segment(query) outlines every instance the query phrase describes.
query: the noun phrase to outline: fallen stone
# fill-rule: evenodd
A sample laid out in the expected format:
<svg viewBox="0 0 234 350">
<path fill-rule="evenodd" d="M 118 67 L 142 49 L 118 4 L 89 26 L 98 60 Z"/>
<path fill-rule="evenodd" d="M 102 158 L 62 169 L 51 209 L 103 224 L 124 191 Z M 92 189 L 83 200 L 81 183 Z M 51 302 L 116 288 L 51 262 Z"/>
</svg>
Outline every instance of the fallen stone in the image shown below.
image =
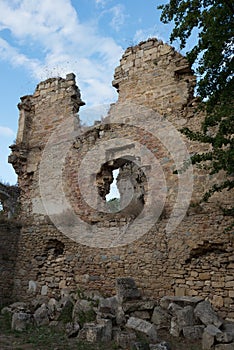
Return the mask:
<svg viewBox="0 0 234 350">
<path fill-rule="evenodd" d="M 218 343 L 230 343 L 233 339 L 234 341 L 233 337 L 234 336 L 230 333 L 225 331 L 216 335 L 216 339 Z"/>
<path fill-rule="evenodd" d="M 80 327 L 78 323 L 75 323 L 71 322 L 66 324 L 66 329 L 65 327 L 66 334 L 68 338 L 77 337 L 78 333 L 79 333 Z"/>
<path fill-rule="evenodd" d="M 176 313 L 178 310 L 182 310 L 183 308 L 184 307 L 177 305 L 179 304 L 174 303 L 170 303 L 167 309 L 170 314 L 174 316 L 176 316 Z"/>
<path fill-rule="evenodd" d="M 49 319 L 51 320 L 55 319 L 57 315 L 58 305 L 58 301 L 56 299 L 52 298 L 51 298 L 48 303 L 47 305 L 48 309 Z"/>
<path fill-rule="evenodd" d="M 171 350 L 171 347 L 169 343 L 164 341 L 160 342 L 162 343 L 156 344 L 154 345 L 150 344 L 150 350 Z"/>
<path fill-rule="evenodd" d="M 28 327 L 32 325 L 33 325 L 33 320 L 32 315 L 24 312 L 15 312 L 12 317 L 11 328 L 12 330 L 21 331 L 25 330 Z"/>
<path fill-rule="evenodd" d="M 133 343 L 136 339 L 136 334 L 133 332 L 121 331 L 120 329 L 118 330 L 113 330 L 113 338 L 115 342 L 120 348 L 125 349 L 129 348 L 131 343 Z"/>
<path fill-rule="evenodd" d="M 132 300 L 136 300 L 141 298 L 141 294 L 135 283 L 134 279 L 130 277 L 127 277 L 123 278 L 117 278 L 116 281 L 116 294 L 118 299 L 121 303 L 127 301 Z"/>
<path fill-rule="evenodd" d="M 103 342 L 107 342 L 111 341 L 112 337 L 112 324 L 111 320 L 107 319 L 103 319 L 99 321 L 98 320 L 98 324 L 102 326 L 102 330 L 101 341 Z"/>
<path fill-rule="evenodd" d="M 11 313 L 11 314 L 15 313 L 20 312 L 30 313 L 30 309 L 28 304 L 24 302 L 16 302 L 6 307 L 2 308 L 1 313 L 2 314 Z"/>
<path fill-rule="evenodd" d="M 143 301 L 145 300 L 141 300 L 137 301 L 131 301 L 123 303 L 122 307 L 124 312 L 127 313 L 138 311 L 153 311 L 154 308 L 156 303 L 157 302 L 149 300 Z"/>
<path fill-rule="evenodd" d="M 85 323 L 82 330 L 79 331 L 78 338 L 84 340 L 85 340 L 91 343 L 105 342 L 109 342 L 111 339 L 111 335 L 112 325 L 110 320 L 103 320 L 103 322 L 98 324 L 94 323 Z"/>
<path fill-rule="evenodd" d="M 147 311 L 136 311 L 131 313 L 130 312 L 130 316 L 138 318 L 145 320 L 150 320 L 151 318 L 150 313 Z"/>
<path fill-rule="evenodd" d="M 150 350 L 149 344 L 141 342 L 133 342 L 131 345 L 131 350 Z"/>
<path fill-rule="evenodd" d="M 214 343 L 216 335 L 220 333 L 222 332 L 218 329 L 218 328 L 213 325 L 208 325 L 204 330 L 202 338 L 202 348 L 203 350 L 207 350 L 211 349 Z"/>
<path fill-rule="evenodd" d="M 84 323 L 94 321 L 96 317 L 94 312 L 93 309 L 92 302 L 84 299 L 80 299 L 82 300 L 78 300 L 75 304 L 72 311 L 72 318 L 73 322 L 79 323 L 79 324 L 83 325 Z"/>
<path fill-rule="evenodd" d="M 126 325 L 127 328 L 132 329 L 135 331 L 139 332 L 148 338 L 153 343 L 157 341 L 157 333 L 155 325 L 154 325 L 149 322 L 138 318 L 132 317 L 130 317 Z"/>
<path fill-rule="evenodd" d="M 205 328 L 205 326 L 203 325 L 197 325 L 193 326 L 189 326 L 183 327 L 182 332 L 183 332 L 183 336 L 188 339 L 202 339 L 203 332 Z"/>
<path fill-rule="evenodd" d="M 234 343 L 231 343 L 227 344 L 219 344 L 215 346 L 215 350 L 234 350 Z"/>
<path fill-rule="evenodd" d="M 195 309 L 194 312 L 195 317 L 196 317 L 204 324 L 208 326 L 208 325 L 212 325 L 212 324 L 218 328 L 222 325 L 223 321 L 219 318 L 213 309 L 209 301 L 203 301 L 198 304 Z"/>
<path fill-rule="evenodd" d="M 187 306 L 183 308 L 176 311 L 175 310 L 176 321 L 178 325 L 178 326 L 181 330 L 183 327 L 189 326 L 193 326 L 194 324 L 194 311 L 193 307 L 189 306 Z"/>
<path fill-rule="evenodd" d="M 155 323 L 156 329 L 162 329 L 164 328 L 169 329 L 170 327 L 170 316 L 167 311 L 166 311 L 160 306 L 156 306 L 154 309 L 153 314 L 151 320 L 151 321 L 154 325 Z"/>
<path fill-rule="evenodd" d="M 170 330 L 170 334 L 175 337 L 179 337 L 181 332 L 181 329 L 178 324 L 177 319 L 176 317 L 172 317 L 171 319 Z"/>
<path fill-rule="evenodd" d="M 116 310 L 118 309 L 119 303 L 119 302 L 116 296 L 113 297 L 101 299 L 98 306 L 98 314 L 103 318 L 108 318 L 112 319 L 116 317 Z"/>
<path fill-rule="evenodd" d="M 38 326 L 48 325 L 50 323 L 49 316 L 49 311 L 48 307 L 44 304 L 35 311 L 33 316 L 36 324 Z"/>
<path fill-rule="evenodd" d="M 168 309 L 169 304 L 171 303 L 175 303 L 183 307 L 189 305 L 194 307 L 199 303 L 204 300 L 204 299 L 200 297 L 196 297 L 182 296 L 181 297 L 177 296 L 164 296 L 160 301 L 160 306 L 164 309 Z"/>
<path fill-rule="evenodd" d="M 222 326 L 222 330 L 224 333 L 228 333 L 229 335 L 232 339 L 233 342 L 234 340 L 234 323 L 229 323 L 225 322 Z"/>
</svg>

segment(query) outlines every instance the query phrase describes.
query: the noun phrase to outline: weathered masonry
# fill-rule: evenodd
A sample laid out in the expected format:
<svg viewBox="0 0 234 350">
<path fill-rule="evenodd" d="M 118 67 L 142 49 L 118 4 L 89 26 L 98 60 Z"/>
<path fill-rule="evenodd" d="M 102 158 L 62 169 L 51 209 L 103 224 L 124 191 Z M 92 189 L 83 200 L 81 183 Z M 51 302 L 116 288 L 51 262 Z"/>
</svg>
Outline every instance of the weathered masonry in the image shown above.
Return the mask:
<svg viewBox="0 0 234 350">
<path fill-rule="evenodd" d="M 204 150 L 205 146 L 187 140 L 178 131 L 183 125 L 198 130 L 203 116 L 196 111 L 196 99 L 193 94 L 195 79 L 186 59 L 169 46 L 154 38 L 126 50 L 115 72 L 113 86 L 118 90 L 119 100 L 111 106 L 107 119 L 91 128 L 81 128 L 77 114 L 83 103 L 73 74 L 67 75 L 66 79 L 58 78 L 49 79 L 39 84 L 33 95 L 22 97 L 19 106 L 20 114 L 18 136 L 9 159 L 18 175 L 19 179 L 22 227 L 19 238 L 13 290 L 14 298 L 30 299 L 36 296 L 55 297 L 67 288 L 73 291 L 80 289 L 98 290 L 107 295 L 112 295 L 116 276 L 132 276 L 145 295 L 155 298 L 170 294 L 207 297 L 224 314 L 234 318 L 234 253 L 232 235 L 224 232 L 230 221 L 219 208 L 219 202 L 228 207 L 231 201 L 230 193 L 216 195 L 205 205 L 194 205 L 208 186 L 219 179 L 210 177 L 205 170 L 195 168 L 189 178 L 175 173 L 183 148 L 184 141 L 188 154 Z M 111 204 L 104 199 L 110 190 L 114 170 L 118 170 L 117 184 L 120 192 L 120 200 Z M 119 240 L 114 245 L 116 232 Z"/>
</svg>

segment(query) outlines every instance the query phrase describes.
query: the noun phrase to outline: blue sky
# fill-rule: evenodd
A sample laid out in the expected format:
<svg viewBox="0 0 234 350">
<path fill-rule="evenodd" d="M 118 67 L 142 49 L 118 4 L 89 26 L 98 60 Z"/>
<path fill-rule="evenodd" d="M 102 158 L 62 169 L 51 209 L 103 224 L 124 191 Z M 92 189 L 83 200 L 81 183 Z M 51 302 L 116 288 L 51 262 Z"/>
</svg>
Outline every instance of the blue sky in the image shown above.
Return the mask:
<svg viewBox="0 0 234 350">
<path fill-rule="evenodd" d="M 64 76 L 71 71 L 77 75 L 77 83 L 81 91 L 82 99 L 86 102 L 86 106 L 82 108 L 81 119 L 89 124 L 91 116 L 102 114 L 103 106 L 116 101 L 117 97 L 115 90 L 111 85 L 114 69 L 119 63 L 121 56 L 126 48 L 150 37 L 156 37 L 168 43 L 171 26 L 162 24 L 159 19 L 160 15 L 157 5 L 168 2 L 164 0 L 157 0 L 153 1 L 135 0 L 116 1 L 110 0 L 0 0 L 0 94 L 1 98 L 0 121 L 0 180 L 16 184 L 16 177 L 12 168 L 7 162 L 9 151 L 8 146 L 13 143 L 16 136 L 18 120 L 18 112 L 17 105 L 21 96 L 28 94 L 32 94 L 38 82 L 53 76 Z"/>
</svg>

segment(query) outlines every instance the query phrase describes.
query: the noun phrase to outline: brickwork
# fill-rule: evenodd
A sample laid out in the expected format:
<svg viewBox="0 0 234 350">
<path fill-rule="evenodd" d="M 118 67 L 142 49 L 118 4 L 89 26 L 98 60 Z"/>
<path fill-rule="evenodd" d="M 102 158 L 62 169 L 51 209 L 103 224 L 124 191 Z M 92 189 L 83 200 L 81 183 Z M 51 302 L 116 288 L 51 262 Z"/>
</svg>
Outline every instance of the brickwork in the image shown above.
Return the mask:
<svg viewBox="0 0 234 350">
<path fill-rule="evenodd" d="M 174 160 L 160 137 L 155 137 L 154 131 L 170 122 L 178 131 L 183 126 L 189 126 L 195 130 L 199 128 L 202 118 L 201 112 L 196 112 L 197 103 L 193 95 L 195 79 L 186 59 L 169 46 L 155 39 L 150 39 L 126 51 L 115 73 L 113 84 L 119 91 L 119 101 L 112 106 L 106 119 L 92 128 L 81 128 L 77 114 L 79 107 L 83 105 L 74 75 L 68 75 L 66 79 L 50 79 L 39 84 L 34 95 L 21 98 L 19 130 L 16 145 L 12 146 L 10 160 L 19 176 L 19 185 L 21 189 L 21 215 L 23 222 L 19 243 L 15 274 L 14 297 L 27 300 L 37 295 L 58 296 L 65 287 L 71 290 L 84 289 L 99 290 L 107 296 L 113 293 L 116 276 L 132 276 L 145 295 L 156 298 L 167 294 L 186 295 L 208 297 L 214 305 L 224 314 L 234 318 L 234 287 L 233 236 L 224 232 L 230 221 L 219 209 L 219 201 L 229 206 L 231 198 L 230 194 L 218 195 L 205 205 L 193 205 L 213 182 L 220 179 L 210 177 L 204 169 L 194 169 L 194 188 L 187 214 L 174 231 L 167 230 L 167 224 L 170 217 L 176 218 L 183 209 L 183 199 L 176 211 L 172 211 L 178 201 L 179 182 Z M 124 204 L 128 201 L 128 191 L 134 191 L 129 204 L 119 213 L 107 212 L 105 196 L 108 191 L 114 169 L 119 169 L 118 181 Z M 134 233 L 138 240 L 129 240 L 128 244 L 111 247 L 116 231 L 122 238 L 138 216 L 142 216 L 146 227 L 149 220 L 143 209 L 148 206 L 156 208 L 152 215 L 158 216 L 142 236 L 143 226 L 135 226 Z M 82 241 L 75 239 L 76 224 L 72 211 L 87 224 L 88 230 L 83 232 Z M 180 134 L 180 139 L 184 141 L 190 154 L 206 149 L 204 145 L 188 141 Z M 142 163 L 147 149 L 157 159 L 156 166 L 151 161 Z M 103 239 L 103 248 L 95 246 L 95 239 L 102 237 L 104 231 L 109 233 Z M 77 183 L 77 171 L 86 166 L 88 170 Z M 72 235 L 64 235 L 57 227 L 66 227 Z M 173 135 L 160 132 L 168 143 Z M 181 151 L 174 144 L 172 148 L 177 156 Z M 117 141 L 123 138 L 128 139 L 124 145 Z M 133 190 L 127 183 L 129 173 Z M 52 189 L 49 194 L 45 192 L 44 186 Z M 42 201 L 43 194 L 47 199 L 46 203 Z M 88 245 L 90 236 L 93 244 Z M 66 207 L 66 199 L 71 206 Z"/>
</svg>

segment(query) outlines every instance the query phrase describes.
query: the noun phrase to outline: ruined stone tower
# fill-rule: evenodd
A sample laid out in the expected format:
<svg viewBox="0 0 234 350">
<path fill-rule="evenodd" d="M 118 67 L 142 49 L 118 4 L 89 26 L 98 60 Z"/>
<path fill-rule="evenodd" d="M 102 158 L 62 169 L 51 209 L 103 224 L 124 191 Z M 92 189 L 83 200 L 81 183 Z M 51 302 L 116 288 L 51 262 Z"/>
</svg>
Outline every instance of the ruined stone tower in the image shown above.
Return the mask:
<svg viewBox="0 0 234 350">
<path fill-rule="evenodd" d="M 22 226 L 17 249 L 13 295 L 26 300 L 36 296 L 57 297 L 65 287 L 73 291 L 80 289 L 98 290 L 105 294 L 112 294 L 116 276 L 132 276 L 145 295 L 156 298 L 168 294 L 200 296 L 208 297 L 214 305 L 234 318 L 234 281 L 233 242 L 231 236 L 223 232 L 229 223 L 217 206 L 217 196 L 205 206 L 192 206 L 214 180 L 203 169 L 190 169 L 176 175 L 176 170 L 188 159 L 188 155 L 205 149 L 205 145 L 189 142 L 178 131 L 183 125 L 198 130 L 202 115 L 196 112 L 196 100 L 193 95 L 195 79 L 187 61 L 171 47 L 154 38 L 126 50 L 115 73 L 113 85 L 119 92 L 118 102 L 111 106 L 108 116 L 103 122 L 89 128 L 81 128 L 77 114 L 83 103 L 73 74 L 67 75 L 66 79 L 59 78 L 49 79 L 39 84 L 33 95 L 22 97 L 19 105 L 20 115 L 18 136 L 9 159 L 18 175 L 21 192 L 21 212 Z M 113 179 L 112 171 L 119 169 L 118 179 L 121 210 L 111 211 L 105 199 Z M 226 196 L 225 205 L 229 204 L 230 198 Z"/>
</svg>

